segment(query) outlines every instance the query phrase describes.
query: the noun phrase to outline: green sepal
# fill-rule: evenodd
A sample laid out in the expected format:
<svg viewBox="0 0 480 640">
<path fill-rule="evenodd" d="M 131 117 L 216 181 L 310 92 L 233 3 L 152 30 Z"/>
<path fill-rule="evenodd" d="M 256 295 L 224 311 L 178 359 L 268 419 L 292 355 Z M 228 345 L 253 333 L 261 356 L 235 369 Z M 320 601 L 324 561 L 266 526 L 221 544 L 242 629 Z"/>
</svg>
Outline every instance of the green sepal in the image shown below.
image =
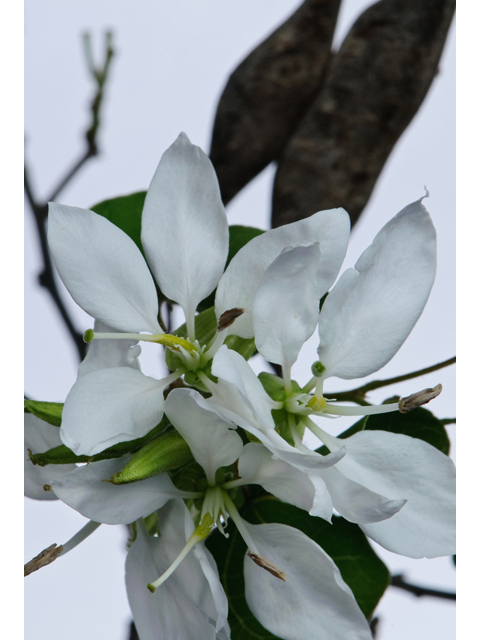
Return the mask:
<svg viewBox="0 0 480 640">
<path fill-rule="evenodd" d="M 107 219 L 123 231 L 132 239 L 143 254 L 143 248 L 141 242 L 141 220 L 144 203 L 146 195 L 146 190 L 128 195 L 106 200 L 92 206 L 91 210 Z"/>
<path fill-rule="evenodd" d="M 42 420 L 54 426 L 60 427 L 61 423 L 63 407 L 63 403 L 36 401 L 28 399 L 24 399 L 24 413 L 31 413 Z"/>
<path fill-rule="evenodd" d="M 30 460 L 35 464 L 41 466 L 45 466 L 49 464 L 65 464 L 89 462 L 94 462 L 106 459 L 118 458 L 128 453 L 134 452 L 162 433 L 170 424 L 168 419 L 165 415 L 159 424 L 147 434 L 141 438 L 116 444 L 93 456 L 77 455 L 65 445 L 60 445 L 49 450 L 43 453 L 34 453 L 30 454 Z"/>
<path fill-rule="evenodd" d="M 224 344 L 230 349 L 240 354 L 244 359 L 248 361 L 257 351 L 254 339 L 250 339 L 242 338 L 238 336 L 234 335 L 229 335 L 225 340 Z"/>
<path fill-rule="evenodd" d="M 283 379 L 276 375 L 271 373 L 265 372 L 261 372 L 258 377 L 268 395 L 274 400 L 278 402 L 281 402 L 285 401 L 286 395 Z"/>
<path fill-rule="evenodd" d="M 264 230 L 252 227 L 239 225 L 231 225 L 229 228 L 229 250 L 225 268 L 226 269 L 233 258 L 239 250 L 255 237 L 264 233 Z M 216 288 L 212 293 L 199 304 L 198 309 L 199 312 L 209 308 L 214 305 L 216 292 Z"/>
<path fill-rule="evenodd" d="M 192 455 L 189 446 L 179 433 L 175 432 L 171 432 L 163 435 L 150 442 L 137 452 L 121 471 L 114 474 L 108 481 L 116 485 L 120 485 L 140 481 L 177 468 L 187 463 L 192 459 Z"/>
</svg>

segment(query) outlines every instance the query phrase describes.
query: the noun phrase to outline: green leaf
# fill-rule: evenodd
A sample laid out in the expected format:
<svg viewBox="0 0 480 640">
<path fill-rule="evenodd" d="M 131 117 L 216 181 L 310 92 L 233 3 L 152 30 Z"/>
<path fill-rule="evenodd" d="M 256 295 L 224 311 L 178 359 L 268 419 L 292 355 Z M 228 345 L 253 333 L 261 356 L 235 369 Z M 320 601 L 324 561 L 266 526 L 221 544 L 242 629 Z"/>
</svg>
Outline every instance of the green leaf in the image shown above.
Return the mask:
<svg viewBox="0 0 480 640">
<path fill-rule="evenodd" d="M 450 442 L 444 426 L 441 421 L 432 414 L 429 410 L 422 408 L 417 408 L 408 413 L 404 414 L 397 412 L 368 416 L 365 428 L 367 430 L 381 430 L 399 434 L 404 434 L 414 438 L 421 439 L 448 455 L 450 448 Z"/>
<path fill-rule="evenodd" d="M 229 226 L 229 250 L 225 268 L 226 269 L 233 258 L 243 246 L 244 246 L 251 240 L 264 232 L 263 230 L 256 228 L 247 226 L 235 225 Z M 214 305 L 216 289 L 198 305 L 198 312 L 203 311 Z"/>
<path fill-rule="evenodd" d="M 249 507 L 242 512 L 242 517 L 253 524 L 276 522 L 297 528 L 307 535 L 324 549 L 338 567 L 346 583 L 350 586 L 361 609 L 367 618 L 371 616 L 390 581 L 388 569 L 375 553 L 360 528 L 340 517 L 333 516 L 333 525 L 300 509 L 270 497 L 254 500 Z M 229 601 L 229 621 L 232 632 L 232 640 L 248 640 L 253 639 L 270 640 L 276 637 L 263 628 L 250 611 L 246 602 L 244 594 L 243 562 L 246 546 L 237 530 L 231 530 L 229 539 L 225 539 L 217 530 L 208 539 L 206 544 L 216 559 L 221 579 Z"/>
<path fill-rule="evenodd" d="M 104 217 L 114 224 L 127 234 L 136 244 L 143 254 L 143 250 L 141 240 L 141 218 L 146 194 L 146 190 L 128 195 L 106 200 L 94 205 L 91 210 Z"/>
<path fill-rule="evenodd" d="M 63 444 L 48 450 L 43 453 L 37 453 L 33 452 L 30 456 L 32 463 L 41 466 L 45 466 L 49 464 L 65 464 L 87 462 L 93 462 L 106 459 L 118 458 L 128 453 L 136 451 L 145 445 L 164 431 L 170 423 L 168 419 L 165 415 L 159 424 L 142 438 L 116 444 L 93 456 L 80 455 L 76 455 L 73 451 Z"/>
<path fill-rule="evenodd" d="M 63 403 L 45 402 L 26 399 L 24 401 L 24 413 L 31 413 L 42 420 L 54 426 L 60 427 L 61 422 L 63 407 Z"/>
</svg>

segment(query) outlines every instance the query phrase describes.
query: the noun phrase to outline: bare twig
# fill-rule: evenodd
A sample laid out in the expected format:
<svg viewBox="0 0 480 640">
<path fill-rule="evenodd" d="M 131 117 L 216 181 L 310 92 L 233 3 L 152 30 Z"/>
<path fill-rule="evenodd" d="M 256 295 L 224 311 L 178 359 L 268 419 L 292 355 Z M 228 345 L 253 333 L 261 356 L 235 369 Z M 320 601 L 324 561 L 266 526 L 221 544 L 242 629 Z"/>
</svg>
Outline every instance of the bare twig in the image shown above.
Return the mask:
<svg viewBox="0 0 480 640">
<path fill-rule="evenodd" d="M 402 589 L 411 593 L 417 597 L 429 596 L 456 601 L 456 593 L 433 589 L 426 588 L 405 582 L 401 573 L 397 575 L 392 576 L 391 585 L 392 586 Z"/>
<path fill-rule="evenodd" d="M 402 382 L 411 379 L 425 375 L 456 363 L 456 356 L 429 367 L 396 377 L 383 380 L 372 381 L 362 386 L 352 390 L 341 392 L 324 393 L 324 397 L 344 401 L 349 400 L 361 405 L 365 404 L 364 397 L 367 393 L 376 389 Z"/>
<path fill-rule="evenodd" d="M 54 200 L 77 173 L 88 159 L 98 154 L 98 149 L 96 139 L 100 123 L 99 114 L 104 94 L 104 88 L 114 51 L 112 47 L 112 33 L 107 33 L 105 37 L 105 60 L 103 66 L 98 68 L 93 65 L 89 34 L 84 35 L 85 53 L 89 70 L 97 86 L 97 90 L 91 105 L 91 122 L 85 133 L 87 145 L 84 152 L 74 165 L 59 182 L 45 202 L 39 203 L 34 195 L 26 166 L 24 172 L 24 185 L 26 197 L 33 212 L 39 238 L 44 266 L 39 276 L 39 284 L 49 291 L 74 342 L 80 359 L 85 356 L 86 348 L 82 335 L 76 330 L 61 298 L 55 281 L 53 265 L 49 252 L 46 234 L 46 221 L 48 213 L 48 202 Z"/>
</svg>

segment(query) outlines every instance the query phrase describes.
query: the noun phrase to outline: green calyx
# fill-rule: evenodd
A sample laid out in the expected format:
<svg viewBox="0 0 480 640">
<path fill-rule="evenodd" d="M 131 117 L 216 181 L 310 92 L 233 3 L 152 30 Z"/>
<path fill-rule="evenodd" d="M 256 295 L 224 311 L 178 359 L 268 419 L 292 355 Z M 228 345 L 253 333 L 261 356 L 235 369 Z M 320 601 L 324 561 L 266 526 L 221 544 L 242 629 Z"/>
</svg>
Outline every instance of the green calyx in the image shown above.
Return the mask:
<svg viewBox="0 0 480 640">
<path fill-rule="evenodd" d="M 24 413 L 31 413 L 42 420 L 54 426 L 60 427 L 61 423 L 63 407 L 63 403 L 45 402 L 26 399 L 24 401 Z"/>
<path fill-rule="evenodd" d="M 106 481 L 119 485 L 139 481 L 179 467 L 188 462 L 193 458 L 189 447 L 181 435 L 175 432 L 170 432 L 150 442 L 137 452 L 122 470 L 115 474 Z"/>
</svg>

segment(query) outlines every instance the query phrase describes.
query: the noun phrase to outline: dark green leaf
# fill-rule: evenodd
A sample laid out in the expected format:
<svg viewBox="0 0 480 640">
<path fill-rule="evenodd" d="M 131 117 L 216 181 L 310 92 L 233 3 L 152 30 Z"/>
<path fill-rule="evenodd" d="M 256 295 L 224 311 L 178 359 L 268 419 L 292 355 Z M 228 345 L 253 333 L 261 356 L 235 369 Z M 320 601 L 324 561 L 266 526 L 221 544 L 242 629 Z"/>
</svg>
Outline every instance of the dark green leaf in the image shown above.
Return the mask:
<svg viewBox="0 0 480 640">
<path fill-rule="evenodd" d="M 33 414 L 42 420 L 54 426 L 60 427 L 63 408 L 63 403 L 45 402 L 26 399 L 24 401 L 24 412 Z"/>
<path fill-rule="evenodd" d="M 30 458 L 33 463 L 41 466 L 45 466 L 49 464 L 65 464 L 85 462 L 93 462 L 106 459 L 118 458 L 128 453 L 136 451 L 162 433 L 170 423 L 168 419 L 165 415 L 162 420 L 158 425 L 142 438 L 116 444 L 93 456 L 77 455 L 70 449 L 64 445 L 60 445 L 49 450 L 43 453 L 37 453 L 33 452 Z"/>
<path fill-rule="evenodd" d="M 437 418 L 429 411 L 423 408 L 417 408 L 408 413 L 404 414 L 397 412 L 373 415 L 367 418 L 365 430 L 381 430 L 406 435 L 423 440 L 448 455 L 450 448 L 450 442 L 446 431 L 441 421 Z"/>
<path fill-rule="evenodd" d="M 127 234 L 136 244 L 143 254 L 143 249 L 141 243 L 141 219 L 146 193 L 142 191 L 127 196 L 123 196 L 103 201 L 93 206 L 91 210 L 104 217 L 114 224 Z"/>
<path fill-rule="evenodd" d="M 264 232 L 263 230 L 252 227 L 237 225 L 233 225 L 229 227 L 229 251 L 225 267 L 226 269 L 230 262 L 240 249 L 244 246 L 251 240 Z M 203 311 L 214 305 L 216 289 L 198 305 L 198 312 Z"/>
<path fill-rule="evenodd" d="M 333 525 L 304 511 L 270 497 L 254 500 L 249 507 L 242 512 L 242 517 L 253 524 L 277 522 L 299 529 L 321 546 L 337 565 L 345 581 L 351 588 L 363 613 L 370 617 L 389 583 L 390 576 L 387 568 L 374 552 L 365 536 L 358 526 L 334 515 Z M 246 549 L 245 542 L 231 524 L 230 537 L 226 540 L 217 530 L 207 541 L 207 545 L 217 561 L 221 579 L 229 601 L 229 621 L 232 632 L 232 640 L 271 639 L 275 637 L 265 630 L 253 616 L 248 607 L 244 594 L 243 562 Z"/>
</svg>

